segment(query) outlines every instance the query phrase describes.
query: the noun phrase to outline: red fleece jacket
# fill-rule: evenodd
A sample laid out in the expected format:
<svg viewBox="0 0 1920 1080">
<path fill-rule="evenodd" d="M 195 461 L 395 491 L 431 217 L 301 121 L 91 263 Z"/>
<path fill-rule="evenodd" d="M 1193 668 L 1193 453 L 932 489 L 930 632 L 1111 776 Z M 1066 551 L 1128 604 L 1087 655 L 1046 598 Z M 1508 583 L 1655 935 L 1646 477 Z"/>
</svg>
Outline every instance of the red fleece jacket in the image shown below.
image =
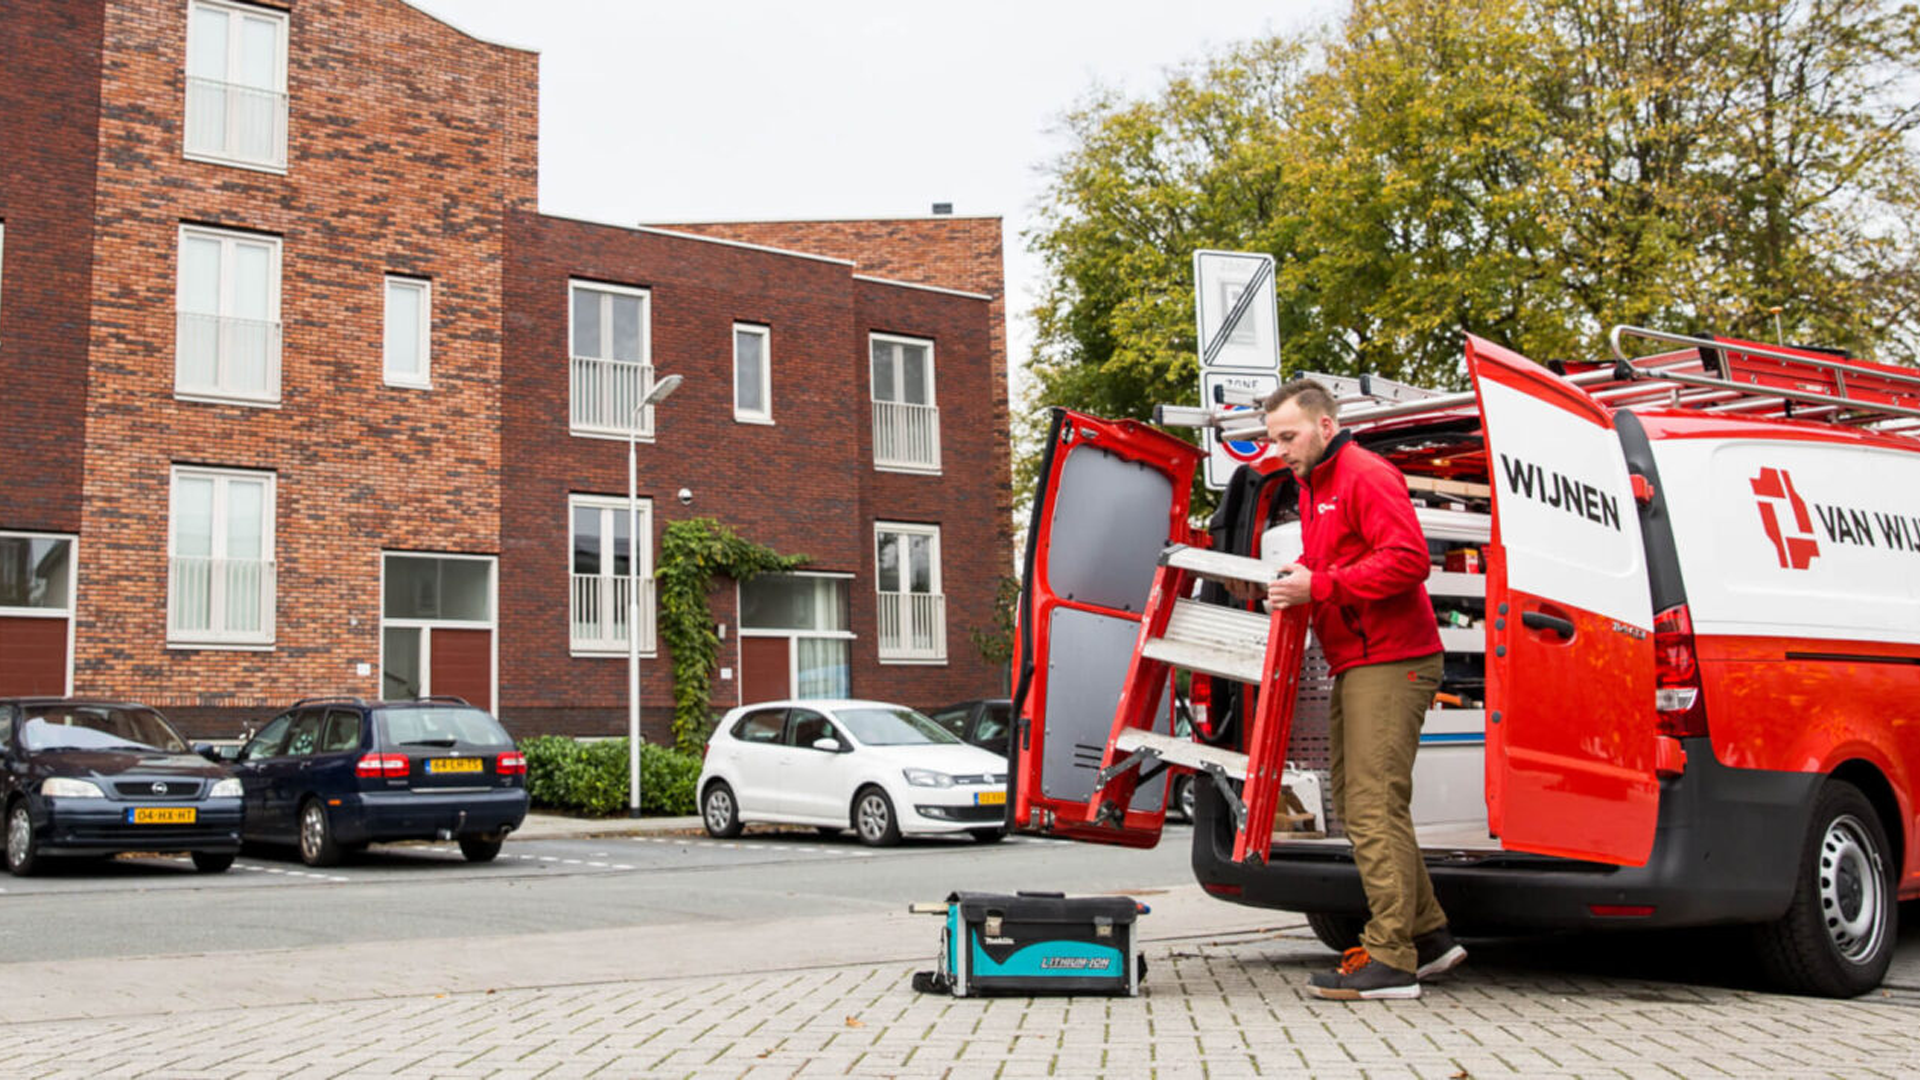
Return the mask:
<svg viewBox="0 0 1920 1080">
<path fill-rule="evenodd" d="M 1303 553 L 1298 561 L 1312 571 L 1312 627 L 1334 674 L 1355 666 L 1423 657 L 1441 651 L 1436 618 L 1424 584 L 1431 568 L 1428 550 L 1403 475 L 1383 457 L 1352 443 L 1350 434 L 1342 431 L 1299 489 Z"/>
</svg>

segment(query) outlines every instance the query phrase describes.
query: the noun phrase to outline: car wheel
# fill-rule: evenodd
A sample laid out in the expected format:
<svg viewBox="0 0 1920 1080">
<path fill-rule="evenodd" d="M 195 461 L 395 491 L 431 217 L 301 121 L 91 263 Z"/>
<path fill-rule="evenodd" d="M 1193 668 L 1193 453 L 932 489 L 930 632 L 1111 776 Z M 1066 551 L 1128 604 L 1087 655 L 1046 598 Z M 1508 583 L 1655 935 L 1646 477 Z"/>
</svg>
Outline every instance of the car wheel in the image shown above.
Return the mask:
<svg viewBox="0 0 1920 1080">
<path fill-rule="evenodd" d="M 989 844 L 1001 842 L 1006 836 L 1006 830 L 1002 828 L 992 828 L 988 829 L 977 829 L 969 830 L 971 835 L 976 842 Z"/>
<path fill-rule="evenodd" d="M 1318 940 L 1332 950 L 1343 953 L 1347 950 L 1359 945 L 1361 934 L 1367 921 L 1367 916 L 1336 913 L 1308 913 L 1306 917 L 1310 928 Z"/>
<path fill-rule="evenodd" d="M 299 838 L 298 849 L 301 860 L 307 865 L 315 867 L 337 866 L 341 856 L 340 848 L 333 838 L 329 819 L 324 806 L 318 799 L 309 799 L 302 806 L 299 817 Z"/>
<path fill-rule="evenodd" d="M 1888 842 L 1875 809 L 1859 789 L 1842 781 L 1827 781 L 1816 798 L 1805 841 L 1792 902 L 1783 918 L 1755 929 L 1757 952 L 1763 968 L 1776 984 L 1796 992 L 1833 997 L 1854 997 L 1880 985 L 1890 964 L 1896 937 L 1897 908 Z"/>
<path fill-rule="evenodd" d="M 707 832 L 715 838 L 728 839 L 738 836 L 742 827 L 734 794 L 729 785 L 722 781 L 716 781 L 707 788 L 702 800 L 702 816 Z"/>
<path fill-rule="evenodd" d="M 221 873 L 227 871 L 235 861 L 236 854 L 231 852 L 203 852 L 197 851 L 190 854 L 196 870 L 203 873 Z"/>
<path fill-rule="evenodd" d="M 861 841 L 870 846 L 891 846 L 900 842 L 901 833 L 892 802 L 884 791 L 876 787 L 866 787 L 855 796 L 852 819 L 853 826 Z"/>
<path fill-rule="evenodd" d="M 1181 820 L 1191 823 L 1194 819 L 1195 788 L 1196 778 L 1190 774 L 1175 778 L 1170 805 L 1173 811 Z"/>
<path fill-rule="evenodd" d="M 459 837 L 459 845 L 464 857 L 471 862 L 484 863 L 493 861 L 501 851 L 504 841 L 504 836 L 497 835 L 493 836 L 475 835 Z"/>
<path fill-rule="evenodd" d="M 38 852 L 38 837 L 33 828 L 27 804 L 23 798 L 14 804 L 7 814 L 6 853 L 8 869 L 13 875 L 25 877 L 33 874 L 41 867 L 42 859 Z"/>
</svg>

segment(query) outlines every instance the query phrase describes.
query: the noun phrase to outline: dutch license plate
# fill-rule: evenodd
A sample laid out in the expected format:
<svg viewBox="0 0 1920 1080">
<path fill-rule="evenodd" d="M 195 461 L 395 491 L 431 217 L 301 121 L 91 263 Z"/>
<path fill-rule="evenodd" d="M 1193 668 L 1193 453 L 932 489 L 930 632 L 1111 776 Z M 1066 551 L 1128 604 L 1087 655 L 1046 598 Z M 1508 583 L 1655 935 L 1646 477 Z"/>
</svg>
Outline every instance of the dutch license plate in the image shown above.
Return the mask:
<svg viewBox="0 0 1920 1080">
<path fill-rule="evenodd" d="M 975 805 L 1005 805 L 1006 795 L 1004 791 L 993 791 L 975 793 Z"/>
<path fill-rule="evenodd" d="M 127 809 L 126 813 L 128 824 L 195 824 L 197 819 L 196 807 L 139 807 Z"/>
<path fill-rule="evenodd" d="M 447 758 L 445 759 L 430 759 L 427 763 L 427 772 L 432 773 L 478 773 L 483 771 L 483 762 L 477 758 Z"/>
</svg>

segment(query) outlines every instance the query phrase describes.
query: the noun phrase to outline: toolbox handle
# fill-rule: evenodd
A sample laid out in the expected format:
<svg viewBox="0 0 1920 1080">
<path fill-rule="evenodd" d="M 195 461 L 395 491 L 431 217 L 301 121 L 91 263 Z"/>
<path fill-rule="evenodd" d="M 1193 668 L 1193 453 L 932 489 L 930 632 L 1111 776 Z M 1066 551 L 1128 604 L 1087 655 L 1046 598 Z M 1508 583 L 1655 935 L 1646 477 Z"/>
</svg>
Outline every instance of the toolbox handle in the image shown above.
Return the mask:
<svg viewBox="0 0 1920 1080">
<path fill-rule="evenodd" d="M 1016 892 L 1016 896 L 1021 897 L 1051 899 L 1065 899 L 1065 893 L 1052 891 L 1028 891 L 1022 890 Z"/>
</svg>

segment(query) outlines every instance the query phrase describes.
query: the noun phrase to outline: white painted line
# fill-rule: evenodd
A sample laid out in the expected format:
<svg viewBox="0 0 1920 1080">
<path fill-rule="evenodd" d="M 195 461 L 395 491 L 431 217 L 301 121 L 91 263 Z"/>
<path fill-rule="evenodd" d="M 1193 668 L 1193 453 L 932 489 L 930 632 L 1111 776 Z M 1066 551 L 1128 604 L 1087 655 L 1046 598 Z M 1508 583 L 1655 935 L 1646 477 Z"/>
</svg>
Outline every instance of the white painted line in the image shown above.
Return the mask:
<svg viewBox="0 0 1920 1080">
<path fill-rule="evenodd" d="M 612 868 L 617 870 L 628 871 L 633 870 L 634 866 L 623 864 L 615 864 Z M 2 888 L 0 891 L 4 891 Z"/>
<path fill-rule="evenodd" d="M 562 862 L 567 865 L 580 865 L 582 860 L 575 859 L 563 859 Z"/>
<path fill-rule="evenodd" d="M 588 866 L 599 868 L 607 868 L 609 864 L 599 861 L 592 861 L 587 863 Z"/>
<path fill-rule="evenodd" d="M 547 862 L 557 862 L 560 860 L 555 856 L 551 856 L 543 855 L 538 857 L 540 861 Z"/>
</svg>

